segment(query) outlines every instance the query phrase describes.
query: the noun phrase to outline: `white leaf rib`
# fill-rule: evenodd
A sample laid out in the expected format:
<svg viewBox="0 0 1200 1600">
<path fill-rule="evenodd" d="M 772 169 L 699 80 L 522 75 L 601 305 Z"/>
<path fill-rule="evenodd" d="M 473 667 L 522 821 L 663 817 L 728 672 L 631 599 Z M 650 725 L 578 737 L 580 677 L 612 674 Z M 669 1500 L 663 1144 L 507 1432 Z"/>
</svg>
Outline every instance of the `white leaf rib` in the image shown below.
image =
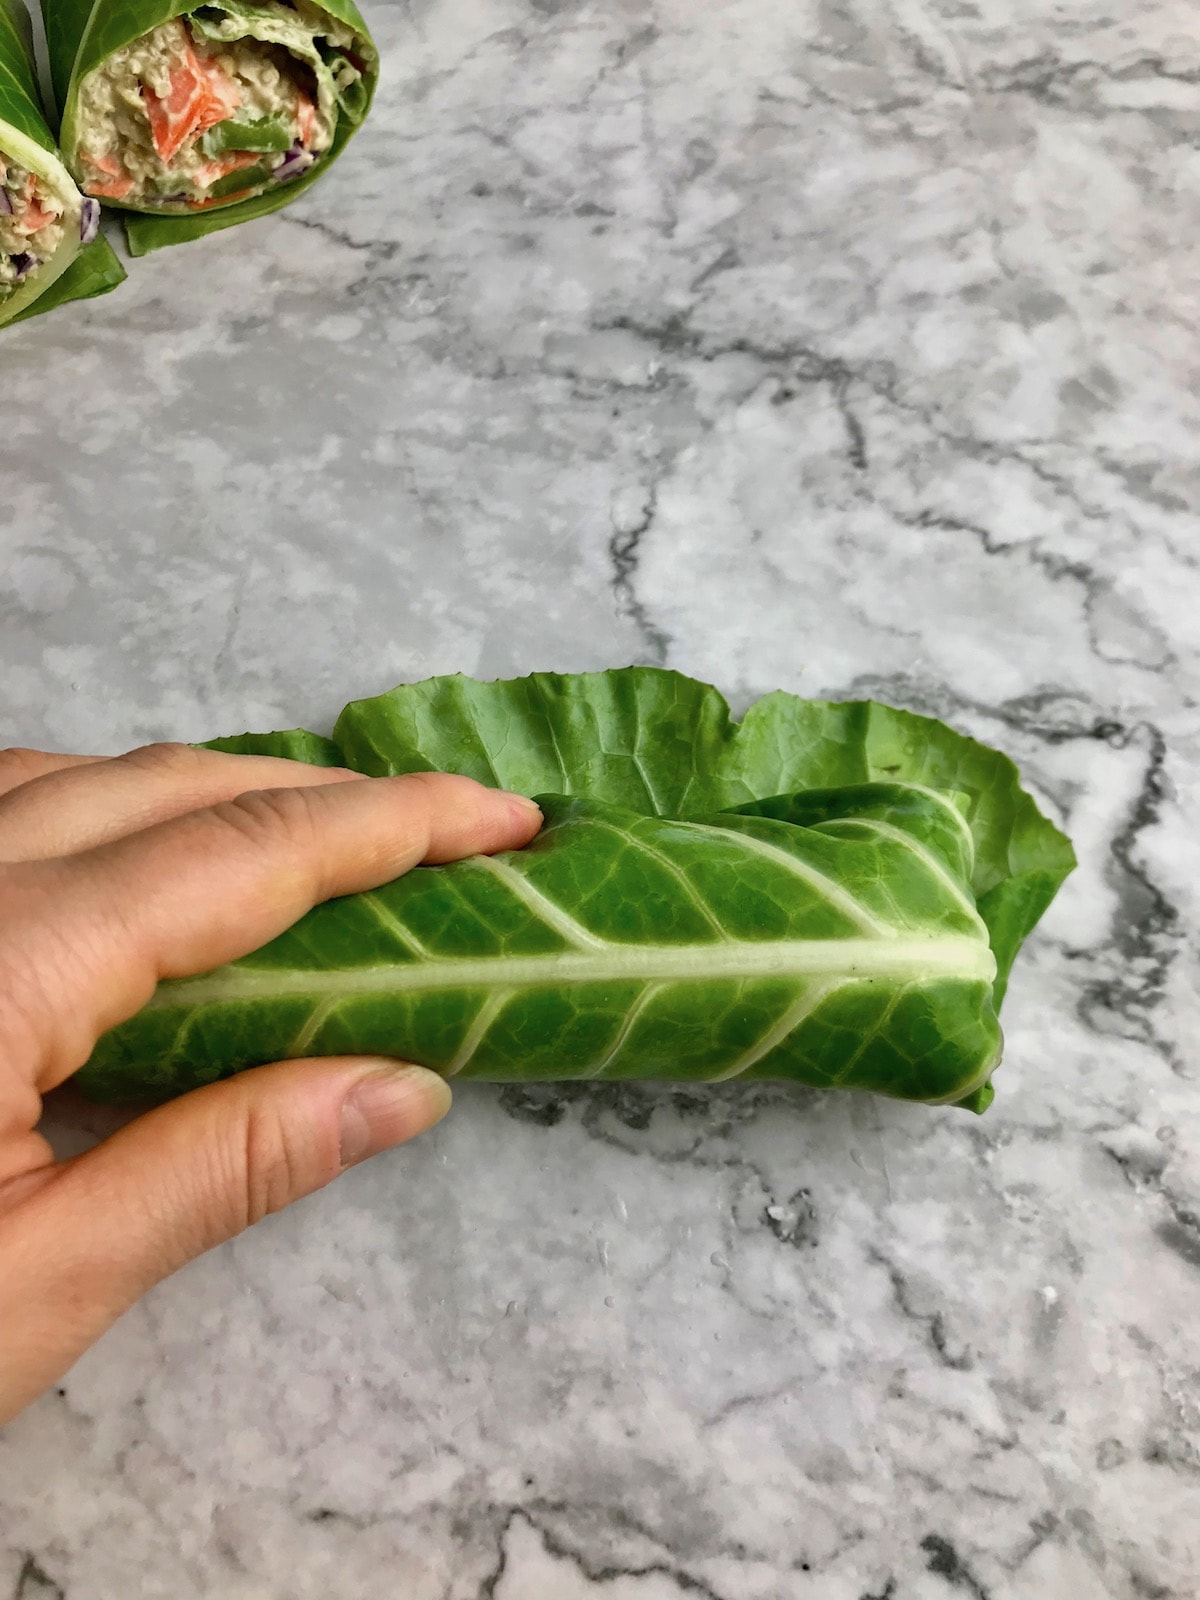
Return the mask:
<svg viewBox="0 0 1200 1600">
<path fill-rule="evenodd" d="M 495 877 L 536 916 L 577 949 L 598 950 L 608 948 L 608 942 L 594 935 L 568 913 L 564 911 L 507 863 L 495 857 L 478 856 L 463 864 L 488 872 Z"/>
<path fill-rule="evenodd" d="M 490 1028 L 512 996 L 512 989 L 498 989 L 489 994 L 481 1005 L 456 1054 L 443 1070 L 442 1075 L 448 1078 L 459 1074 L 474 1056 Z"/>
<path fill-rule="evenodd" d="M 881 1016 L 871 1029 L 862 1033 L 855 1051 L 844 1063 L 836 1075 L 829 1080 L 828 1088 L 841 1087 L 871 1045 L 879 1038 L 890 1022 L 897 1008 L 908 992 L 911 985 L 903 983 L 891 996 Z"/>
<path fill-rule="evenodd" d="M 520 956 L 467 957 L 430 962 L 319 970 L 270 968 L 231 965 L 200 976 L 161 983 L 149 1005 L 172 1007 L 300 995 L 348 998 L 363 995 L 399 995 L 446 989 L 548 987 L 617 982 L 707 982 L 728 979 L 804 979 L 830 977 L 845 981 L 916 981 L 947 977 L 990 984 L 995 978 L 995 959 L 986 941 L 964 935 L 945 936 L 709 943 L 694 945 L 603 945 L 598 948 Z"/>
<path fill-rule="evenodd" d="M 379 899 L 375 892 L 365 892 L 360 894 L 359 899 L 371 912 L 379 924 L 403 947 L 419 959 L 428 960 L 433 958 L 433 954 Z"/>
<path fill-rule="evenodd" d="M 662 982 L 655 982 L 646 985 L 629 1011 L 614 1041 L 607 1052 L 598 1063 L 581 1076 L 586 1079 L 600 1079 L 620 1054 L 638 1021 L 652 1002 L 663 990 L 665 986 Z"/>
<path fill-rule="evenodd" d="M 332 1012 L 340 1002 L 341 997 L 330 995 L 319 1001 L 314 1005 L 307 1019 L 294 1038 L 288 1052 L 289 1058 L 301 1058 L 310 1047 L 317 1033 Z"/>
<path fill-rule="evenodd" d="M 559 742 L 557 731 L 552 713 L 547 707 L 546 722 L 546 727 L 560 772 L 563 787 L 562 792 L 569 793 L 571 781 L 563 754 Z M 545 700 L 543 695 L 543 705 Z"/>
<path fill-rule="evenodd" d="M 673 877 L 683 892 L 687 902 L 700 912 L 708 923 L 721 938 L 725 939 L 729 937 L 728 929 L 718 920 L 685 873 L 670 857 L 651 844 L 630 834 L 615 824 L 596 818 L 588 820 L 590 825 L 616 834 L 625 846 L 639 850 L 653 859 Z"/>
<path fill-rule="evenodd" d="M 724 828 L 702 823 L 689 823 L 689 830 L 717 835 L 728 843 L 732 837 L 751 852 L 771 861 L 818 892 L 826 901 L 844 914 L 863 932 L 882 939 L 896 937 L 899 930 L 875 916 L 856 898 L 819 869 L 773 844 L 739 828 Z"/>
<path fill-rule="evenodd" d="M 974 899 L 968 895 L 946 866 L 927 848 L 906 831 L 882 820 L 864 817 L 848 817 L 829 820 L 819 825 L 823 831 L 847 827 L 866 827 L 906 849 L 921 861 L 930 873 L 937 879 L 973 922 L 983 926 Z"/>
<path fill-rule="evenodd" d="M 907 782 L 902 786 L 916 791 L 927 799 L 936 803 L 946 812 L 962 835 L 967 852 L 968 870 L 973 873 L 975 861 L 975 839 L 968 822 L 959 809 L 947 795 L 929 786 L 917 783 Z"/>
<path fill-rule="evenodd" d="M 661 802 L 657 791 L 651 780 L 636 746 L 631 753 L 632 762 L 642 782 L 655 815 L 662 815 Z"/>
<path fill-rule="evenodd" d="M 843 985 L 836 980 L 814 985 L 803 993 L 731 1066 L 705 1081 L 712 1082 L 726 1081 L 742 1075 L 786 1039 L 823 1004 L 824 1000 Z"/>
</svg>

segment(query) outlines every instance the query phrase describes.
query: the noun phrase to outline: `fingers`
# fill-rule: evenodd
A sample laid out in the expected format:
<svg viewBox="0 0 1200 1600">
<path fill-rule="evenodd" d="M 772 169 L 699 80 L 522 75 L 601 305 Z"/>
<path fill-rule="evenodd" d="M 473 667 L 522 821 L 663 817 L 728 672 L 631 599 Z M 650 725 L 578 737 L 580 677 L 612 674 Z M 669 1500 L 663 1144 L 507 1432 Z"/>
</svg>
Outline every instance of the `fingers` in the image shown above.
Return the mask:
<svg viewBox="0 0 1200 1600">
<path fill-rule="evenodd" d="M 456 776 L 420 774 L 315 787 L 252 792 L 66 859 L 8 867 L 0 881 L 20 910 L 0 927 L 0 966 L 17 974 L 26 1058 L 38 1061 L 38 1088 L 44 1092 L 82 1065 L 96 1036 L 140 1009 L 160 979 L 205 971 L 258 948 L 322 900 L 378 886 L 421 862 L 433 863 L 525 845 L 541 824 L 533 803 Z"/>
<path fill-rule="evenodd" d="M 336 1059 L 282 1063 L 247 1073 L 188 1095 L 133 1122 L 93 1150 L 41 1175 L 35 1186 L 20 1180 L 8 1205 L 0 1188 L 0 1282 L 6 1302 L 21 1308 L 20 1316 L 0 1316 L 0 1424 L 53 1381 L 150 1286 L 200 1253 L 325 1184 L 346 1167 L 411 1138 L 436 1123 L 450 1106 L 450 1089 L 435 1074 L 388 1061 Z"/>
<path fill-rule="evenodd" d="M 0 795 L 0 859 L 14 861 L 43 859 L 85 850 L 192 810 L 232 799 L 245 791 L 280 786 L 313 786 L 351 780 L 359 775 L 270 757 L 236 756 L 180 744 L 154 744 L 108 760 L 40 756 L 42 762 L 68 763 L 38 771 L 33 762 L 28 779 Z M 37 753 L 19 752 L 21 758 Z"/>
<path fill-rule="evenodd" d="M 24 784 L 54 772 L 78 766 L 94 764 L 104 758 L 67 754 L 59 754 L 18 747 L 0 749 L 0 797 Z"/>
</svg>

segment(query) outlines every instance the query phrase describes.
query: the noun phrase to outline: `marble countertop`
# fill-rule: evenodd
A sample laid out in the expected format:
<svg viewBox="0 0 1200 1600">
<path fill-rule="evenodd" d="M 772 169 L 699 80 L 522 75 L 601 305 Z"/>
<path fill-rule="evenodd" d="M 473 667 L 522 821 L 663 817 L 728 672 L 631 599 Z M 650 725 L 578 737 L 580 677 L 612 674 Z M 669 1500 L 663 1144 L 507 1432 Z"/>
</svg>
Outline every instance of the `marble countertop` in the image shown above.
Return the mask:
<svg viewBox="0 0 1200 1600">
<path fill-rule="evenodd" d="M 344 700 L 439 671 L 493 675 L 659 661 L 717 682 L 739 706 L 766 689 L 880 698 L 942 716 L 1009 751 L 1076 841 L 1082 864 L 1019 964 L 1006 1009 L 1008 1053 L 988 1115 L 779 1093 L 465 1088 L 437 1134 L 367 1167 L 163 1285 L 0 1439 L 0 1595 L 25 1600 L 750 1600 L 1190 1600 L 1200 1586 L 1200 1120 L 1196 1084 L 1200 549 L 1200 51 L 1196 0 L 1046 6 L 1026 0 L 375 0 L 369 11 L 387 66 L 378 109 L 331 179 L 283 215 L 139 262 L 122 294 L 6 332 L 0 357 L 0 738 L 86 750 L 331 719 Z"/>
</svg>

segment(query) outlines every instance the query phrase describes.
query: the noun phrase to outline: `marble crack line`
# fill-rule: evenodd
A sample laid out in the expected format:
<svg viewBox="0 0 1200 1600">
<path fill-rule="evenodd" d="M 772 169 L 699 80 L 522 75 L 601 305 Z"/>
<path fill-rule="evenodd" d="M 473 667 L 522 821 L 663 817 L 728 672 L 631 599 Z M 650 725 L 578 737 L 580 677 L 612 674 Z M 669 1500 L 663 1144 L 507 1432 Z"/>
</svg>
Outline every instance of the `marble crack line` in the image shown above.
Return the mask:
<svg viewBox="0 0 1200 1600">
<path fill-rule="evenodd" d="M 984 722 L 997 722 L 1025 737 L 1055 746 L 1079 739 L 1100 741 L 1117 750 L 1124 750 L 1141 729 L 1158 732 L 1152 723 L 1130 725 L 1080 703 L 1076 693 L 1048 685 L 994 704 L 981 701 L 941 683 L 932 688 L 909 674 L 900 673 L 885 676 L 859 675 L 841 690 L 849 698 L 877 698 L 900 697 L 899 702 L 909 709 L 947 721 L 967 715 Z M 1069 708 L 1072 714 L 1055 717 L 1052 713 L 1059 707 Z"/>
<path fill-rule="evenodd" d="M 613 574 L 611 586 L 618 613 L 632 621 L 640 634 L 652 664 L 665 665 L 672 640 L 670 636 L 653 622 L 648 609 L 638 596 L 635 585 L 641 554 L 642 540 L 652 527 L 657 510 L 657 484 L 651 484 L 642 514 L 631 525 L 619 526 L 615 523 L 607 546 Z"/>
<path fill-rule="evenodd" d="M 1082 592 L 1085 628 L 1090 649 L 1099 659 L 1111 663 L 1114 658 L 1106 652 L 1096 634 L 1092 608 L 1113 590 L 1113 585 L 1085 562 L 1069 560 L 1044 549 L 1039 540 L 1000 542 L 982 525 L 926 508 L 915 514 L 901 511 L 876 496 L 876 503 L 905 527 L 966 534 L 975 538 L 986 555 L 1000 559 L 1024 559 L 1043 572 L 1050 582 L 1069 581 L 1078 585 Z M 1143 669 L 1158 674 L 1175 663 L 1175 654 L 1162 638 L 1162 656 Z M 1146 630 L 1161 634 L 1154 624 L 1143 618 Z"/>
<path fill-rule="evenodd" d="M 881 1591 L 874 1592 L 864 1591 L 858 1600 L 896 1600 L 897 1594 L 896 1581 L 894 1577 L 889 1577 Z"/>
<path fill-rule="evenodd" d="M 477 1594 L 477 1600 L 495 1600 L 500 1582 L 506 1574 L 508 1563 L 507 1540 L 517 1520 L 525 1522 L 540 1538 L 547 1553 L 556 1559 L 570 1562 L 591 1584 L 606 1585 L 629 1579 L 663 1577 L 674 1583 L 681 1593 L 703 1600 L 728 1600 L 709 1585 L 668 1561 L 629 1565 L 593 1563 L 553 1534 L 527 1507 L 515 1507 L 508 1510 L 499 1531 L 497 1564 L 485 1578 Z M 641 1528 L 637 1528 L 638 1534 L 654 1543 L 660 1542 Z M 552 1513 L 557 1508 L 550 1506 L 546 1509 Z"/>
<path fill-rule="evenodd" d="M 910 1283 L 900 1268 L 876 1247 L 868 1246 L 866 1253 L 868 1258 L 887 1273 L 897 1308 L 905 1319 L 922 1327 L 928 1343 L 940 1365 L 953 1370 L 967 1371 L 972 1369 L 974 1362 L 968 1347 L 952 1352 L 947 1336 L 945 1317 L 942 1311 L 925 1312 L 917 1309 L 913 1302 Z"/>
<path fill-rule="evenodd" d="M 817 1103 L 824 1091 L 767 1082 L 735 1087 L 707 1086 L 705 1095 L 677 1084 L 666 1092 L 654 1087 L 578 1080 L 552 1085 L 505 1085 L 500 1089 L 499 1108 L 515 1120 L 547 1127 L 557 1126 L 577 1102 L 582 1105 L 581 1126 L 586 1135 L 627 1154 L 631 1145 L 601 1126 L 601 1119 L 608 1113 L 630 1134 L 646 1133 L 659 1109 L 670 1109 L 679 1117 L 703 1118 L 703 1125 L 687 1151 L 652 1152 L 655 1158 L 670 1163 L 685 1161 L 711 1166 L 726 1164 L 718 1161 L 695 1161 L 695 1152 L 735 1128 L 751 1124 L 758 1116 L 775 1111 L 803 1115 L 805 1106 Z"/>
<path fill-rule="evenodd" d="M 927 1559 L 927 1568 L 931 1573 L 943 1577 L 950 1586 L 958 1589 L 976 1600 L 990 1600 L 988 1591 L 949 1541 L 942 1536 L 931 1533 L 921 1540 L 921 1548 Z"/>
<path fill-rule="evenodd" d="M 746 355 L 768 367 L 785 369 L 787 380 L 796 385 L 829 385 L 845 427 L 849 460 L 859 472 L 868 469 L 866 432 L 850 401 L 850 390 L 860 376 L 840 358 L 823 356 L 809 345 L 788 341 L 776 347 L 741 338 L 710 346 L 689 324 L 690 313 L 673 313 L 656 326 L 624 315 L 593 324 L 594 331 L 626 331 L 668 352 L 694 357 L 708 363 L 730 355 Z M 693 289 L 738 262 L 731 246 L 694 281 Z M 782 405 L 794 396 L 786 385 L 776 400 Z"/>
<path fill-rule="evenodd" d="M 728 356 L 747 356 L 768 368 L 784 369 L 797 384 L 830 384 L 846 417 L 845 398 L 856 383 L 884 404 L 918 421 L 935 439 L 971 459 L 990 465 L 1016 464 L 1076 510 L 1080 517 L 1110 530 L 1114 521 L 1112 508 L 1087 501 L 1071 481 L 1031 453 L 1040 443 L 1049 448 L 1059 448 L 1059 440 L 1029 440 L 1024 448 L 955 431 L 933 409 L 906 397 L 900 390 L 901 374 L 888 363 L 873 363 L 855 367 L 838 356 L 824 354 L 803 341 L 786 339 L 774 345 L 744 337 L 712 342 L 690 325 L 693 309 L 670 314 L 657 323 L 626 314 L 593 321 L 590 328 L 597 333 L 617 331 L 631 334 L 671 356 L 711 363 Z M 851 430 L 852 453 L 856 442 Z"/>
<path fill-rule="evenodd" d="M 707 1432 L 719 1427 L 734 1416 L 766 1406 L 772 1406 L 795 1393 L 805 1382 L 803 1375 L 797 1375 L 767 1390 L 735 1396 L 723 1404 L 715 1411 L 699 1420 L 699 1425 L 701 1432 Z"/>
<path fill-rule="evenodd" d="M 980 85 L 986 92 L 996 94 L 1025 94 L 1036 100 L 1051 104 L 1061 103 L 1062 92 L 1070 90 L 1081 77 L 1091 75 L 1111 83 L 1138 81 L 1162 81 L 1195 86 L 1200 84 L 1200 69 L 1171 69 L 1161 54 L 1151 51 L 1119 63 L 1104 63 L 1092 60 L 1066 61 L 1052 52 L 1043 52 L 1018 63 L 1010 68 L 984 72 Z M 1101 110 L 1126 111 L 1128 107 L 1097 107 Z M 1142 111 L 1169 109 L 1164 107 L 1142 107 Z"/>
<path fill-rule="evenodd" d="M 730 355 L 746 355 L 766 366 L 790 368 L 796 381 L 808 383 L 847 383 L 859 375 L 839 357 L 826 357 L 804 342 L 786 340 L 777 345 L 764 344 L 744 336 L 711 344 L 690 323 L 691 311 L 671 313 L 657 323 L 624 314 L 594 321 L 591 326 L 596 333 L 619 332 L 631 334 L 671 355 L 694 358 L 709 363 Z"/>
<path fill-rule="evenodd" d="M 712 343 L 690 325 L 690 311 L 673 313 L 655 324 L 625 314 L 592 323 L 595 332 L 618 331 L 630 333 L 670 354 L 711 363 L 726 356 L 745 355 L 771 368 L 789 368 L 794 381 L 809 384 L 827 383 L 837 391 L 858 383 L 882 402 L 922 423 L 939 441 L 989 465 L 1016 463 L 1075 507 L 1084 519 L 1112 527 L 1112 509 L 1086 502 L 1068 479 L 1022 449 L 954 431 L 943 423 L 932 410 L 899 393 L 900 374 L 892 366 L 880 363 L 855 368 L 838 356 L 826 355 L 801 340 L 784 340 L 774 346 L 744 337 Z"/>
<path fill-rule="evenodd" d="M 1096 1013 L 1111 1010 L 1134 1030 L 1133 1037 L 1155 1049 L 1178 1075 L 1186 1075 L 1186 1067 L 1175 1046 L 1156 1030 L 1153 1014 L 1164 994 L 1168 973 L 1183 943 L 1182 918 L 1177 908 L 1134 856 L 1140 834 L 1159 823 L 1161 808 L 1168 795 L 1165 771 L 1168 744 L 1161 730 L 1150 724 L 1141 724 L 1149 743 L 1146 771 L 1125 823 L 1113 837 L 1109 853 L 1120 873 L 1107 875 L 1119 900 L 1111 940 L 1122 959 L 1113 976 L 1088 983 L 1079 1005 L 1080 1020 L 1094 1031 L 1105 1032 Z"/>
<path fill-rule="evenodd" d="M 330 224 L 286 211 L 281 219 L 286 223 L 320 235 L 332 243 L 351 251 L 370 255 L 373 259 L 372 264 L 381 264 L 392 260 L 401 250 L 400 242 L 375 239 L 365 240 L 354 239 L 347 231 L 336 229 Z"/>
<path fill-rule="evenodd" d="M 20 1568 L 12 1595 L 12 1600 L 65 1600 L 65 1590 L 48 1575 L 31 1553 L 27 1553 Z"/>
<path fill-rule="evenodd" d="M 1101 1147 L 1117 1166 L 1136 1195 L 1153 1195 L 1167 1214 L 1155 1222 L 1154 1231 L 1159 1240 L 1192 1266 L 1200 1270 L 1200 1216 L 1170 1191 L 1164 1182 L 1160 1172 L 1148 1171 L 1101 1139 Z"/>
</svg>

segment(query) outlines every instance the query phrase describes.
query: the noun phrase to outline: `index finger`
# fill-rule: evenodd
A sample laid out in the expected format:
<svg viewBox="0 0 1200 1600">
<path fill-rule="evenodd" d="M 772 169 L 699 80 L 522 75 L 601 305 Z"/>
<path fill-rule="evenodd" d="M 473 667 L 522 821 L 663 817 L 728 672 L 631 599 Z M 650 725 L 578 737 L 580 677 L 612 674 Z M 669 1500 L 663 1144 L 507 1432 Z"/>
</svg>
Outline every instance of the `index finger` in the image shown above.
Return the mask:
<svg viewBox="0 0 1200 1600">
<path fill-rule="evenodd" d="M 103 760 L 78 762 L 37 775 L 0 798 L 0 860 L 29 861 L 80 852 L 182 814 L 232 798 L 248 790 L 358 780 L 359 774 L 274 757 L 227 754 L 183 744 L 156 744 Z"/>
<path fill-rule="evenodd" d="M 37 1087 L 45 1092 L 84 1063 L 98 1034 L 122 1021 L 148 1001 L 159 979 L 197 974 L 255 950 L 323 900 L 379 886 L 422 862 L 434 863 L 524 846 L 538 830 L 542 816 L 532 802 L 462 777 L 424 773 L 325 786 L 253 792 L 163 823 L 76 856 L 4 868 L 0 886 L 13 894 L 17 913 L 0 925 L 0 967 L 26 974 L 29 992 L 18 998 L 17 1024 L 38 1064 Z"/>
<path fill-rule="evenodd" d="M 36 779 L 77 766 L 92 765 L 106 759 L 102 757 L 65 753 L 45 752 L 37 749 L 16 746 L 0 749 L 0 796 Z"/>
</svg>

